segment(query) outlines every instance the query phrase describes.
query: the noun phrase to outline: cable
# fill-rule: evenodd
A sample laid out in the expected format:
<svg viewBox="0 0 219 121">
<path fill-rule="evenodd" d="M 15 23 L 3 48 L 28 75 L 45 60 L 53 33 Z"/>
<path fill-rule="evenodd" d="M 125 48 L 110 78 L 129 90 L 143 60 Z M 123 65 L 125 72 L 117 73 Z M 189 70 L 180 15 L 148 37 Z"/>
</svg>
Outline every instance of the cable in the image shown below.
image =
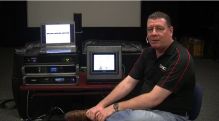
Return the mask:
<svg viewBox="0 0 219 121">
<path fill-rule="evenodd" d="M 29 115 L 29 90 L 27 91 L 26 104 L 26 115 L 28 119 L 28 120 L 32 120 L 31 119 Z"/>
<path fill-rule="evenodd" d="M 51 112 L 55 110 L 59 110 L 63 115 L 65 113 L 60 107 L 56 106 L 54 107 L 49 111 Z"/>
<path fill-rule="evenodd" d="M 30 121 L 39 120 L 37 119 L 42 120 L 44 120 L 42 119 L 48 115 L 45 114 L 41 115 L 35 118 L 31 118 L 29 114 L 29 94 L 30 96 L 29 92 L 30 93 L 28 89 L 27 93 L 26 102 L 26 115 L 27 119 L 24 120 L 26 121 Z"/>
<path fill-rule="evenodd" d="M 65 113 L 60 107 L 56 106 L 54 107 L 52 107 L 47 115 L 45 119 L 45 121 L 49 121 L 51 119 L 55 112 L 53 111 L 58 111 L 62 113 L 62 114 L 66 114 Z"/>
<path fill-rule="evenodd" d="M 126 69 L 124 64 L 122 64 L 122 74 L 123 76 L 126 72 Z"/>
</svg>

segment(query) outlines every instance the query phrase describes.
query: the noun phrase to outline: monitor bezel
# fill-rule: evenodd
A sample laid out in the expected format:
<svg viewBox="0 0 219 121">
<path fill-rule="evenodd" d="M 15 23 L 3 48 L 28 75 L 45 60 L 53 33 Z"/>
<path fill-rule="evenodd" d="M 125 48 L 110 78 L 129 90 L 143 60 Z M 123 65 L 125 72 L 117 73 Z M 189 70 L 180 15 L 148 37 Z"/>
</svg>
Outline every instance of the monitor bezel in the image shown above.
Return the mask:
<svg viewBox="0 0 219 121">
<path fill-rule="evenodd" d="M 114 82 L 120 80 L 121 80 L 122 76 L 122 57 L 121 46 L 120 46 L 114 45 L 116 46 L 87 46 L 87 81 L 90 82 L 102 82 L 100 83 L 107 82 Z M 115 61 L 114 59 L 115 65 L 115 70 L 113 71 L 94 71 L 94 54 L 115 54 Z"/>
</svg>

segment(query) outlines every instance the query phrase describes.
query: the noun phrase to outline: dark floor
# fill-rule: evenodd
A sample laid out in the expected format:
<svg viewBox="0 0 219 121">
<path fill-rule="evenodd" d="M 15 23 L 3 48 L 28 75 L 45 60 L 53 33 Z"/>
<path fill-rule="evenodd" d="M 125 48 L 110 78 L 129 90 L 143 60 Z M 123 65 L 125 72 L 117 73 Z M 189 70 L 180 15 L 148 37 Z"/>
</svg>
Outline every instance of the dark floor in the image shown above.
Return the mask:
<svg viewBox="0 0 219 121">
<path fill-rule="evenodd" d="M 218 121 L 219 117 L 218 113 L 219 111 L 219 107 L 218 109 L 219 103 L 219 87 L 218 89 L 219 83 L 219 62 L 213 61 L 215 60 L 205 59 L 195 59 L 197 83 L 201 84 L 204 90 L 204 95 L 202 108 L 199 117 L 195 120 L 198 121 Z M 1 75 L 0 86 L 0 101 L 7 99 L 12 99 L 13 97 L 11 86 L 12 63 L 13 59 L 13 49 L 11 48 L 0 48 L 0 57 L 1 55 L 0 64 L 0 71 Z M 10 108 L 10 105 L 12 108 L 14 104 L 12 101 L 6 109 L 0 108 L 0 121 L 21 121 L 16 109 Z"/>
</svg>

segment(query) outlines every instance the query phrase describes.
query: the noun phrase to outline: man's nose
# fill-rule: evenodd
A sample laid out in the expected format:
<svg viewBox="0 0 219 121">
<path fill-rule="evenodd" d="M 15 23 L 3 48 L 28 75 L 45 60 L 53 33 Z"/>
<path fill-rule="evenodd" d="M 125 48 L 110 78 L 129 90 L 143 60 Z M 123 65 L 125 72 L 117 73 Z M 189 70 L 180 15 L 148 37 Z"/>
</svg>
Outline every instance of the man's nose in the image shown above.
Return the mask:
<svg viewBox="0 0 219 121">
<path fill-rule="evenodd" d="M 157 29 L 154 27 L 152 30 L 151 34 L 157 34 Z"/>
</svg>

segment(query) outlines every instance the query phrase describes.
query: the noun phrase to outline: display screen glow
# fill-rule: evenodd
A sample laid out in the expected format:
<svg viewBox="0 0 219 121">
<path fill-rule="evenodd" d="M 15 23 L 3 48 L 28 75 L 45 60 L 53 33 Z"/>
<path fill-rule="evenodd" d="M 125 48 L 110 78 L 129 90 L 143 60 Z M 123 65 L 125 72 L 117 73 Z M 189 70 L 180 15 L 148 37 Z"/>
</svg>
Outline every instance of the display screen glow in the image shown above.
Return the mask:
<svg viewBox="0 0 219 121">
<path fill-rule="evenodd" d="M 111 71 L 115 70 L 115 55 L 113 54 L 94 54 L 94 71 L 102 71 L 107 70 L 105 71 L 113 70 Z"/>
<path fill-rule="evenodd" d="M 46 44 L 62 43 L 70 43 L 71 41 L 70 28 L 70 24 L 52 24 L 50 25 L 45 25 L 45 30 Z"/>
<path fill-rule="evenodd" d="M 57 73 L 58 69 L 57 67 L 51 67 L 49 71 L 51 73 Z"/>
</svg>

